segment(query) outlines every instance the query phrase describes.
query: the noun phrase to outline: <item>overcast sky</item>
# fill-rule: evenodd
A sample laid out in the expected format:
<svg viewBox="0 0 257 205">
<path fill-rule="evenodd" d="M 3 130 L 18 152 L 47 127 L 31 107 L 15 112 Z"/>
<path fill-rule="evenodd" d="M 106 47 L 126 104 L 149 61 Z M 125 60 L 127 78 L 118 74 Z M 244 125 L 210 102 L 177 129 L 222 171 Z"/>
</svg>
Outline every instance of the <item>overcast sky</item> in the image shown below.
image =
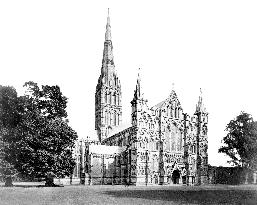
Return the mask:
<svg viewBox="0 0 257 205">
<path fill-rule="evenodd" d="M 64 95 L 68 97 L 68 113 L 71 126 L 76 130 L 80 138 L 95 135 L 94 128 L 94 95 L 98 77 L 100 73 L 107 13 L 107 8 L 110 8 L 112 35 L 114 50 L 114 61 L 122 86 L 123 123 L 130 122 L 131 109 L 130 105 L 135 87 L 138 68 L 142 68 L 142 80 L 144 92 L 150 106 L 154 105 L 168 97 L 174 83 L 176 92 L 185 112 L 193 115 L 201 87 L 203 91 L 203 99 L 209 114 L 209 163 L 213 165 L 225 165 L 227 158 L 217 152 L 225 133 L 226 124 L 243 110 L 251 114 L 257 120 L 256 74 L 257 62 L 257 1 L 190 1 L 100 1 L 64 1 L 0 1 L 0 84 L 14 86 L 21 93 L 24 82 L 31 80 L 40 84 L 59 85 Z"/>
</svg>

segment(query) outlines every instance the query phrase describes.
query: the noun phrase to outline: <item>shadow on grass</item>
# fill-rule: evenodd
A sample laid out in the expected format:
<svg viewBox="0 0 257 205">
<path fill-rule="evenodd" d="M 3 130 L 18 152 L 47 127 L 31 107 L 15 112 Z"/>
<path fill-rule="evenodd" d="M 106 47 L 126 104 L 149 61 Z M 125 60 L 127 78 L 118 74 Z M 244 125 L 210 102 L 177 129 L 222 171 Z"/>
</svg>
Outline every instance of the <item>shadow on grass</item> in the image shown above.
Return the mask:
<svg viewBox="0 0 257 205">
<path fill-rule="evenodd" d="M 119 190 L 115 191 L 106 191 L 103 193 L 113 197 L 122 198 L 133 198 L 153 200 L 157 200 L 175 202 L 179 203 L 208 204 L 256 204 L 257 200 L 257 192 L 253 190 L 190 190 L 186 191 L 180 190 Z"/>
<path fill-rule="evenodd" d="M 51 187 L 65 187 L 62 185 L 56 185 L 52 186 L 40 185 L 16 185 L 10 186 L 0 185 L 0 187 L 7 187 L 5 188 L 10 187 L 15 187 L 30 188 L 36 188 Z"/>
</svg>

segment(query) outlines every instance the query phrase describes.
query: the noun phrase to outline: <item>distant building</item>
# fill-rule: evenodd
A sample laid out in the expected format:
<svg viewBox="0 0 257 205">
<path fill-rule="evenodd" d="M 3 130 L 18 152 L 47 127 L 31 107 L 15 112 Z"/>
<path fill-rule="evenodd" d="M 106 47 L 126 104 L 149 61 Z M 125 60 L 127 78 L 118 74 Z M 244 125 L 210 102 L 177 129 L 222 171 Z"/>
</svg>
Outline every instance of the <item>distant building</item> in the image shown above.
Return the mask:
<svg viewBox="0 0 257 205">
<path fill-rule="evenodd" d="M 159 184 L 204 184 L 208 182 L 207 176 L 208 168 L 208 156 L 207 152 L 208 146 L 207 132 L 208 128 L 208 114 L 203 104 L 202 96 L 200 96 L 193 116 L 184 113 L 174 88 L 170 93 L 165 100 L 152 107 L 148 107 L 148 101 L 144 98 L 140 74 L 138 74 L 135 91 L 131 103 L 132 110 L 131 115 L 131 124 L 127 125 L 122 125 L 122 109 L 121 102 L 122 96 L 121 87 L 121 83 L 118 77 L 114 62 L 111 35 L 110 17 L 108 13 L 103 54 L 101 73 L 96 87 L 95 100 L 95 127 L 99 142 L 95 143 L 88 140 L 85 141 L 84 170 L 86 178 L 86 183 L 93 184 L 131 184 L 136 185 Z"/>
</svg>

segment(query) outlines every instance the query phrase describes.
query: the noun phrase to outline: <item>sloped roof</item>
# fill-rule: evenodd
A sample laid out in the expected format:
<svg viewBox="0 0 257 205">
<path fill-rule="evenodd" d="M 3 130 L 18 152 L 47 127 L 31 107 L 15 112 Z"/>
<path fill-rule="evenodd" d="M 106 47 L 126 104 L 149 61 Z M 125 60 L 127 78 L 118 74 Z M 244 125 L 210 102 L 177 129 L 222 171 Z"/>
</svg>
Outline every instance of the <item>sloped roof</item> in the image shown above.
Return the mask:
<svg viewBox="0 0 257 205">
<path fill-rule="evenodd" d="M 93 145 L 89 145 L 89 151 L 90 153 L 101 154 L 107 154 L 111 155 L 113 154 L 117 154 L 123 151 L 124 148 L 118 146 L 114 146 L 100 145 L 95 145 L 91 144 Z"/>
<path fill-rule="evenodd" d="M 164 100 L 152 107 L 152 109 L 156 109 L 161 108 L 163 104 L 164 104 L 167 99 Z"/>
<path fill-rule="evenodd" d="M 167 102 L 171 100 L 171 101 L 175 101 L 174 100 L 178 102 L 181 107 L 181 104 L 179 100 L 175 91 L 173 89 L 169 97 L 166 99 L 157 104 L 150 109 L 154 109 L 153 110 L 159 109 Z"/>
<path fill-rule="evenodd" d="M 108 138 L 126 129 L 132 126 L 131 123 L 125 123 L 123 124 L 119 125 L 121 126 L 115 127 L 110 131 L 110 132 L 107 137 Z"/>
</svg>

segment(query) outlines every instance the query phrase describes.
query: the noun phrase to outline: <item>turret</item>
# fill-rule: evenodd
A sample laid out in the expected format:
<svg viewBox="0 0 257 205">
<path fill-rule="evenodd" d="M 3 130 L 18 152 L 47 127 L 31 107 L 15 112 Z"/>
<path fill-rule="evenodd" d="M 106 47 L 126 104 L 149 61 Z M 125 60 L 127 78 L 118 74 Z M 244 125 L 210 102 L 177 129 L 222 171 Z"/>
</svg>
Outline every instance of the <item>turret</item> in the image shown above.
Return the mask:
<svg viewBox="0 0 257 205">
<path fill-rule="evenodd" d="M 208 146 L 208 140 L 207 136 L 208 124 L 208 114 L 205 107 L 203 103 L 202 92 L 201 88 L 200 90 L 200 94 L 198 102 L 196 106 L 196 110 L 194 115 L 196 115 L 197 122 L 196 123 L 197 128 L 196 141 L 196 169 L 196 182 L 198 185 L 207 183 L 208 163 L 208 152 L 207 154 Z"/>
<path fill-rule="evenodd" d="M 134 96 L 132 102 L 131 100 L 132 111 L 132 115 L 131 113 L 132 119 L 132 126 L 136 126 L 137 124 L 138 117 L 138 113 L 147 108 L 147 101 L 148 100 L 144 99 L 144 95 L 142 89 L 140 73 L 140 67 L 139 70 L 137 80 L 136 88 L 134 92 Z"/>
</svg>

